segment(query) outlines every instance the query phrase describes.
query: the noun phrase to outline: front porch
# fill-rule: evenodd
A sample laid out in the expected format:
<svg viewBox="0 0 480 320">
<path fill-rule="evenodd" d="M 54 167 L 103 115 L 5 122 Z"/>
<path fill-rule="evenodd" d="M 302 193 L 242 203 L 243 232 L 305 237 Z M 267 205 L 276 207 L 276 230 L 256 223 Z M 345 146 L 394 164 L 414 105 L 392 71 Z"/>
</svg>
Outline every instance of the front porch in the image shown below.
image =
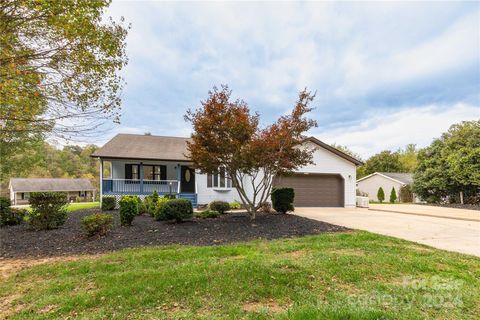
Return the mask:
<svg viewBox="0 0 480 320">
<path fill-rule="evenodd" d="M 179 198 L 185 198 L 190 200 L 195 207 L 197 204 L 197 185 L 195 179 L 195 171 L 188 162 L 183 163 L 170 161 L 150 161 L 115 159 L 100 159 L 101 167 L 101 196 L 114 196 L 118 198 L 123 195 L 136 195 L 142 198 L 151 194 L 156 191 L 160 196 L 168 194 L 175 194 Z M 106 170 L 106 178 L 104 176 Z"/>
</svg>

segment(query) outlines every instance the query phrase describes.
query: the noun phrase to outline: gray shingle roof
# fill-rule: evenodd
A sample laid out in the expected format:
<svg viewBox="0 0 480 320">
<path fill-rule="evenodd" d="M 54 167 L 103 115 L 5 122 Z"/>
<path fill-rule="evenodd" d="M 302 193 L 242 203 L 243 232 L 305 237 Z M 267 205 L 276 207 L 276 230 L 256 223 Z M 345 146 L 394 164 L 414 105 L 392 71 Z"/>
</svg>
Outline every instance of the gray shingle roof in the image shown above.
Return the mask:
<svg viewBox="0 0 480 320">
<path fill-rule="evenodd" d="M 14 192 L 30 192 L 53 191 L 90 191 L 95 189 L 91 183 L 88 179 L 77 179 L 55 178 L 10 178 L 10 184 Z"/>
<path fill-rule="evenodd" d="M 163 160 L 188 161 L 187 141 L 191 140 L 190 138 L 178 137 L 157 136 L 128 134 L 118 134 L 102 147 L 98 149 L 91 155 L 92 157 L 130 159 Z M 320 146 L 357 165 L 363 164 L 362 162 L 328 145 L 313 137 L 305 138 L 306 141 L 310 141 Z"/>
<path fill-rule="evenodd" d="M 191 139 L 180 137 L 152 136 L 145 135 L 123 134 L 118 134 L 102 147 L 95 151 L 91 157 L 110 158 L 137 159 L 158 160 L 174 160 L 183 161 L 188 160 L 187 155 L 187 142 Z"/>
<path fill-rule="evenodd" d="M 379 173 L 406 184 L 410 184 L 413 183 L 413 174 L 411 173 L 401 173 L 383 172 L 379 172 Z"/>
</svg>

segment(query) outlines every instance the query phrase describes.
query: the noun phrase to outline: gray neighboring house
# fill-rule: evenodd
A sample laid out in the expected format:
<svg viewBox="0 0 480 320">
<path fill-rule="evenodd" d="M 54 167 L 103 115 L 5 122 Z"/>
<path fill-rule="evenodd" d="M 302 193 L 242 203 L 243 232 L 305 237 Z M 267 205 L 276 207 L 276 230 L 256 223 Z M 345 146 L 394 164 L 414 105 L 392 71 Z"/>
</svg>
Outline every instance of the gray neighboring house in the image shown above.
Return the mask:
<svg viewBox="0 0 480 320">
<path fill-rule="evenodd" d="M 28 204 L 31 191 L 32 192 L 66 192 L 68 196 L 69 201 L 75 201 L 79 198 L 81 202 L 93 201 L 95 198 L 95 189 L 89 179 L 50 178 L 10 178 L 9 188 L 10 198 L 12 205 L 17 205 Z"/>
<path fill-rule="evenodd" d="M 385 201 L 388 202 L 392 188 L 394 188 L 397 195 L 397 199 L 399 199 L 400 190 L 403 186 L 407 185 L 411 185 L 413 182 L 413 174 L 409 173 L 378 172 L 374 173 L 357 180 L 357 189 L 362 192 L 367 193 L 370 201 L 379 201 L 377 197 L 378 188 L 382 187 L 384 191 L 385 195 Z M 414 202 L 418 202 L 418 199 L 414 196 Z"/>
</svg>

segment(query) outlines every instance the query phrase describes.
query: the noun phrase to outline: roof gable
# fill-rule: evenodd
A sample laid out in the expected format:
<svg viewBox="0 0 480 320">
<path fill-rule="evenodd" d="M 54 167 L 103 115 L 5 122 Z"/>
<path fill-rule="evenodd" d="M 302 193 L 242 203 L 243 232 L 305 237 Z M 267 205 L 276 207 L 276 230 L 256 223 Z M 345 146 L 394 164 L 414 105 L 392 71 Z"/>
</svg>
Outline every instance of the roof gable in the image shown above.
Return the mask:
<svg viewBox="0 0 480 320">
<path fill-rule="evenodd" d="M 303 141 L 308 141 L 313 143 L 338 156 L 357 165 L 361 165 L 364 163 L 363 162 L 339 150 L 327 144 L 312 136 L 312 137 L 307 138 Z"/>
<path fill-rule="evenodd" d="M 373 176 L 377 175 L 396 182 L 402 184 L 411 184 L 413 181 L 413 174 L 409 173 L 401 173 L 381 172 L 376 172 L 357 180 L 357 183 L 361 181 L 366 180 Z"/>
</svg>

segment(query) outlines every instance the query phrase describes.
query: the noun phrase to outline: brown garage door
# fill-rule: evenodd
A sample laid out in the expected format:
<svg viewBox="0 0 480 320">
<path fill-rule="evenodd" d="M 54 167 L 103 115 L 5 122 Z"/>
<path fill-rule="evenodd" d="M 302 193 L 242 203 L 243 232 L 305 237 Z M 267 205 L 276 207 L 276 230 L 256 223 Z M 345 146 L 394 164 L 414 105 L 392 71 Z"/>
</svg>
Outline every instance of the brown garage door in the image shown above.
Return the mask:
<svg viewBox="0 0 480 320">
<path fill-rule="evenodd" d="M 316 206 L 321 207 L 344 207 L 344 182 L 342 176 L 335 174 L 295 174 L 293 175 L 276 177 L 274 181 L 274 186 L 283 187 L 292 187 L 295 191 L 295 196 L 294 205 L 301 207 L 301 206 L 312 207 Z"/>
</svg>

